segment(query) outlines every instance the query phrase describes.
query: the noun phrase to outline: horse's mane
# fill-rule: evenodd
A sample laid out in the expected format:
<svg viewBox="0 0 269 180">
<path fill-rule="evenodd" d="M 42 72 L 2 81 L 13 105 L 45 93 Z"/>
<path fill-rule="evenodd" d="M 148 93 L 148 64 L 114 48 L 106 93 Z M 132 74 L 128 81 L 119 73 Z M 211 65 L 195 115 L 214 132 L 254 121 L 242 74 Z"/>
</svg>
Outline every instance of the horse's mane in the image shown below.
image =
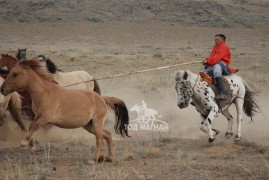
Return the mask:
<svg viewBox="0 0 269 180">
<path fill-rule="evenodd" d="M 55 82 L 55 81 L 52 74 L 48 72 L 48 71 L 40 62 L 35 59 L 28 60 L 24 59 L 23 59 L 19 61 L 19 65 L 20 65 L 26 68 L 28 67 L 32 69 L 34 71 L 40 76 L 44 79 L 48 81 L 56 83 Z"/>
<path fill-rule="evenodd" d="M 57 66 L 48 58 L 46 62 L 46 64 L 47 68 L 50 73 L 55 74 L 58 70 Z"/>
<path fill-rule="evenodd" d="M 1 54 L 1 57 L 4 58 L 8 58 L 14 61 L 18 62 L 18 60 L 14 57 L 8 54 Z"/>
<path fill-rule="evenodd" d="M 45 60 L 46 64 L 46 66 L 49 72 L 53 74 L 55 74 L 58 70 L 57 66 L 48 58 L 47 58 L 43 55 L 38 55 L 38 57 L 43 58 L 41 59 Z"/>
</svg>

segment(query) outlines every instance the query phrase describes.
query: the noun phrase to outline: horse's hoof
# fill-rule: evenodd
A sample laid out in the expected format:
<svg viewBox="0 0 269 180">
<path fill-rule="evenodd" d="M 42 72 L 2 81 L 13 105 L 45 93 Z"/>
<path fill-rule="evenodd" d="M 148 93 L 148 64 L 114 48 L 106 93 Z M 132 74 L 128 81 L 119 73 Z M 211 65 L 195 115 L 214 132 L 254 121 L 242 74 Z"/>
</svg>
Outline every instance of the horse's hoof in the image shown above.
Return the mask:
<svg viewBox="0 0 269 180">
<path fill-rule="evenodd" d="M 98 162 L 104 162 L 106 160 L 105 156 L 102 156 L 102 155 L 98 158 Z"/>
<path fill-rule="evenodd" d="M 234 139 L 235 142 L 238 142 L 242 140 L 242 138 L 237 135 L 236 135 Z"/>
<path fill-rule="evenodd" d="M 208 141 L 209 143 L 213 143 L 215 139 L 213 138 L 209 138 Z"/>
<path fill-rule="evenodd" d="M 114 162 L 114 158 L 113 157 L 101 156 L 98 158 L 98 162 Z"/>
<path fill-rule="evenodd" d="M 213 129 L 211 130 L 215 132 L 215 135 L 217 135 L 221 132 L 220 131 L 216 129 Z"/>
<path fill-rule="evenodd" d="M 232 132 L 228 133 L 230 132 L 226 132 L 225 134 L 226 138 L 228 136 L 233 136 L 233 133 Z"/>
</svg>

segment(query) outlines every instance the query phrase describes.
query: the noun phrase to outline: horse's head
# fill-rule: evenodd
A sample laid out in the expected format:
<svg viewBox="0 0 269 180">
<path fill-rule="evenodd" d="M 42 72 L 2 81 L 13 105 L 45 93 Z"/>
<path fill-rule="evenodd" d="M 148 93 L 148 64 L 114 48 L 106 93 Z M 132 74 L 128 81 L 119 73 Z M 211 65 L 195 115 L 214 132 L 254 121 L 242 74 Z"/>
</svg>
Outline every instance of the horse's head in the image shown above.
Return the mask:
<svg viewBox="0 0 269 180">
<path fill-rule="evenodd" d="M 175 78 L 176 80 L 176 84 L 175 88 L 177 92 L 177 104 L 180 109 L 188 107 L 188 105 L 193 94 L 191 83 L 189 79 L 188 78 L 188 72 L 186 71 L 178 71 L 176 74 Z"/>
<path fill-rule="evenodd" d="M 49 81 L 51 82 L 55 82 L 52 76 L 40 62 L 33 59 L 32 60 L 22 59 L 15 66 L 10 72 L 8 76 L 2 85 L 0 89 L 1 93 L 4 95 L 6 95 L 15 91 L 18 91 L 26 89 L 27 87 L 31 88 L 30 82 L 37 81 L 36 78 L 38 78 L 41 80 Z"/>
<path fill-rule="evenodd" d="M 9 69 L 7 70 L 11 70 L 15 65 L 18 61 L 16 58 L 10 55 L 6 54 L 1 54 L 0 61 L 0 68 L 4 67 L 5 66 Z"/>
<path fill-rule="evenodd" d="M 11 70 L 8 76 L 2 85 L 0 89 L 2 94 L 6 96 L 7 95 L 15 91 L 21 90 L 26 88 L 27 84 L 27 80 L 28 78 L 27 73 L 24 69 L 24 67 L 23 67 L 18 64 Z"/>
<path fill-rule="evenodd" d="M 26 59 L 26 49 L 27 48 L 23 49 L 18 48 L 18 53 L 17 51 L 16 57 L 18 60 L 25 59 Z"/>
</svg>

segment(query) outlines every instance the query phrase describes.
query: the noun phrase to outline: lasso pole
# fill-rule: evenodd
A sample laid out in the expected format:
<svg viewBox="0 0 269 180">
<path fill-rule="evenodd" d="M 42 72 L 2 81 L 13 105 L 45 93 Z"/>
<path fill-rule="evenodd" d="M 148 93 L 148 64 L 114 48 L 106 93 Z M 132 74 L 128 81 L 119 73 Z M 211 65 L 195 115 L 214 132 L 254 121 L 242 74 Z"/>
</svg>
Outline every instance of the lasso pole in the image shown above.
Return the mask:
<svg viewBox="0 0 269 180">
<path fill-rule="evenodd" d="M 201 61 L 192 61 L 194 62 L 183 63 L 171 65 L 165 66 L 149 69 L 137 71 L 126 73 L 125 73 L 114 75 L 109 76 L 105 77 L 97 78 L 90 80 L 81 82 L 68 85 L 67 85 L 63 87 L 67 87 L 83 83 L 85 83 L 96 80 L 101 80 L 108 79 L 112 78 L 125 76 L 134 74 L 148 72 L 158 70 L 166 69 L 168 68 L 181 66 L 193 64 L 204 63 Z"/>
</svg>

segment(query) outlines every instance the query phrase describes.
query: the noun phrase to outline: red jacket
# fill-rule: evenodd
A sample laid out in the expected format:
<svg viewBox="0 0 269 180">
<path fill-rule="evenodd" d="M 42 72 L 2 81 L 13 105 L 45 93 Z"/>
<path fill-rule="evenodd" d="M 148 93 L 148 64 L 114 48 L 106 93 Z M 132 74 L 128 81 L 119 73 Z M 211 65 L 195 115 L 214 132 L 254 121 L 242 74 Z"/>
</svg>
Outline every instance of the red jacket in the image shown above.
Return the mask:
<svg viewBox="0 0 269 180">
<path fill-rule="evenodd" d="M 207 64 L 208 66 L 212 66 L 216 64 L 220 61 L 221 61 L 227 65 L 229 66 L 231 62 L 231 56 L 230 51 L 226 43 L 222 43 L 214 47 L 210 55 L 210 57 L 206 58 L 207 60 Z M 231 73 L 239 71 L 238 70 L 238 69 L 230 68 Z"/>
</svg>

